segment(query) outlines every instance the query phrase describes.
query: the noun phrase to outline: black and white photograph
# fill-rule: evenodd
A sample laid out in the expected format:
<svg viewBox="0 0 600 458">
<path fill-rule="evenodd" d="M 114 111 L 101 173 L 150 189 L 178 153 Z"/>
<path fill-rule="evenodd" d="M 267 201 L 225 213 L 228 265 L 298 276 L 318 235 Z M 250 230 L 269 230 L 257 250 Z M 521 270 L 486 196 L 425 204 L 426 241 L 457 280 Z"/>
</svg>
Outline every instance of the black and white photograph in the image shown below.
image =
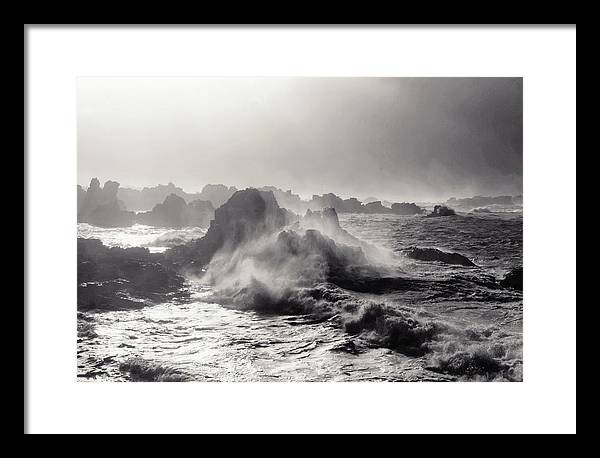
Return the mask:
<svg viewBox="0 0 600 458">
<path fill-rule="evenodd" d="M 78 80 L 77 111 L 78 184 L 77 189 L 77 376 L 81 381 L 522 381 L 522 242 L 523 222 L 522 163 L 522 78 L 83 78 Z"/>
<path fill-rule="evenodd" d="M 314 25 L 24 25 L 25 187 L 24 413 L 26 433 L 523 433 L 574 433 L 576 405 L 576 295 L 575 264 L 576 62 L 575 25 Z"/>
</svg>

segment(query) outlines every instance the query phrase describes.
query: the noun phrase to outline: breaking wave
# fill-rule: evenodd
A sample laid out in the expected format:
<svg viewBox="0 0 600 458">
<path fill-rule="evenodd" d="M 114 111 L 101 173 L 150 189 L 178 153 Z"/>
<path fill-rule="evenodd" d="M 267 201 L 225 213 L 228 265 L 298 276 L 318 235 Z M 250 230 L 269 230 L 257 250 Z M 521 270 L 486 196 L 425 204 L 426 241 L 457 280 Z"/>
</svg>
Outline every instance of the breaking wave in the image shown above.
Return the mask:
<svg viewBox="0 0 600 458">
<path fill-rule="evenodd" d="M 119 370 L 123 372 L 128 373 L 132 381 L 149 382 L 182 382 L 190 380 L 190 377 L 181 371 L 171 367 L 155 363 L 139 358 L 132 358 L 119 364 Z"/>
</svg>

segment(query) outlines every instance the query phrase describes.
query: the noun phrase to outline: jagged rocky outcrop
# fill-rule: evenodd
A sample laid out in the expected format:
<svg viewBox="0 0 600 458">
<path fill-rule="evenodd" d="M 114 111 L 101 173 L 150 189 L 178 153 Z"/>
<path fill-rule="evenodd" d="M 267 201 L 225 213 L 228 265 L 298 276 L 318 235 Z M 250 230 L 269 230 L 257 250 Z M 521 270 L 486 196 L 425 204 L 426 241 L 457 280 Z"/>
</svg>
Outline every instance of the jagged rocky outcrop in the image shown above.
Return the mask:
<svg viewBox="0 0 600 458">
<path fill-rule="evenodd" d="M 515 289 L 521 291 L 523 290 L 523 267 L 516 267 L 509 271 L 501 281 L 500 279 L 500 285 L 503 287 Z"/>
<path fill-rule="evenodd" d="M 114 181 L 107 181 L 102 188 L 98 179 L 93 177 L 87 190 L 84 193 L 82 188 L 78 185 L 78 210 L 77 221 L 103 227 L 125 227 L 133 224 L 135 216 L 134 212 L 126 211 L 123 203 L 117 197 L 119 187 L 119 183 Z"/>
<path fill-rule="evenodd" d="M 372 200 L 364 204 L 355 198 L 343 199 L 334 194 L 330 193 L 321 196 L 317 195 L 313 195 L 312 200 L 308 203 L 308 207 L 312 210 L 320 210 L 324 208 L 334 208 L 337 213 L 354 213 L 411 215 L 423 213 L 423 209 L 413 203 L 394 203 L 384 202 L 377 200 Z"/>
<path fill-rule="evenodd" d="M 315 211 L 307 210 L 306 214 L 296 223 L 291 226 L 292 230 L 301 231 L 314 229 L 331 238 L 337 243 L 361 248 L 367 257 L 371 262 L 376 263 L 380 261 L 383 255 L 382 251 L 376 247 L 365 242 L 350 234 L 340 226 L 338 215 L 334 208 L 326 208 L 321 211 Z"/>
<path fill-rule="evenodd" d="M 181 198 L 188 204 L 196 200 L 211 202 L 212 206 L 216 208 L 226 202 L 237 189 L 234 187 L 230 187 L 220 184 L 209 184 L 205 185 L 201 192 L 191 193 L 185 191 L 171 182 L 166 185 L 159 184 L 153 187 L 144 187 L 143 189 L 121 188 L 119 190 L 118 196 L 124 203 L 128 209 L 140 212 L 146 212 L 151 210 L 158 204 L 163 203 L 168 196 L 173 194 Z"/>
<path fill-rule="evenodd" d="M 449 216 L 453 216 L 457 213 L 451 208 L 445 206 L 439 205 L 435 205 L 433 211 L 425 216 L 430 217 L 438 217 Z"/>
<path fill-rule="evenodd" d="M 364 213 L 363 205 L 359 200 L 355 198 L 343 199 L 332 193 L 328 193 L 321 195 L 313 195 L 308 207 L 312 210 L 320 210 L 324 208 L 334 208 L 339 213 Z"/>
<path fill-rule="evenodd" d="M 170 182 L 166 185 L 160 184 L 153 187 L 144 187 L 142 190 L 129 188 L 120 188 L 118 192 L 119 199 L 122 200 L 128 209 L 138 212 L 143 212 L 150 211 L 156 205 L 163 202 L 169 195 L 173 194 L 182 198 L 187 202 L 200 198 L 197 192 L 192 194 L 186 192 L 181 188 Z"/>
<path fill-rule="evenodd" d="M 172 248 L 165 253 L 167 257 L 182 266 L 190 268 L 203 267 L 211 260 L 216 251 L 226 245 L 231 250 L 246 241 L 270 234 L 286 226 L 289 222 L 290 215 L 288 211 L 279 207 L 272 192 L 259 191 L 253 188 L 249 188 L 242 191 L 235 192 L 227 202 L 215 210 L 215 215 L 206 234 L 203 238 L 191 242 L 185 245 Z"/>
<path fill-rule="evenodd" d="M 392 209 L 383 205 L 381 201 L 373 201 L 375 202 L 371 202 L 364 205 L 364 211 L 365 213 L 376 214 L 382 214 L 393 213 Z"/>
<path fill-rule="evenodd" d="M 460 265 L 470 267 L 475 267 L 476 265 L 466 257 L 458 253 L 452 252 L 446 252 L 433 248 L 411 247 L 401 251 L 404 255 L 412 259 L 423 261 L 435 261 L 449 264 Z"/>
<path fill-rule="evenodd" d="M 210 201 L 195 200 L 189 203 L 175 194 L 170 194 L 165 198 L 164 202 L 155 205 L 152 211 L 137 214 L 135 219 L 139 223 L 153 226 L 173 228 L 192 227 L 198 227 L 207 228 L 214 215 L 214 209 Z"/>
<path fill-rule="evenodd" d="M 391 209 L 394 214 L 403 215 L 411 215 L 422 214 L 425 210 L 414 203 L 401 202 L 403 203 L 395 203 L 391 204 Z"/>
<path fill-rule="evenodd" d="M 151 254 L 147 248 L 131 248 L 105 247 L 100 240 L 78 238 L 77 243 L 78 268 L 77 273 L 78 292 L 77 303 L 79 310 L 91 309 L 104 310 L 139 308 L 151 303 L 157 303 L 184 296 L 186 292 L 182 290 L 184 279 L 166 262 L 160 254 Z"/>
</svg>

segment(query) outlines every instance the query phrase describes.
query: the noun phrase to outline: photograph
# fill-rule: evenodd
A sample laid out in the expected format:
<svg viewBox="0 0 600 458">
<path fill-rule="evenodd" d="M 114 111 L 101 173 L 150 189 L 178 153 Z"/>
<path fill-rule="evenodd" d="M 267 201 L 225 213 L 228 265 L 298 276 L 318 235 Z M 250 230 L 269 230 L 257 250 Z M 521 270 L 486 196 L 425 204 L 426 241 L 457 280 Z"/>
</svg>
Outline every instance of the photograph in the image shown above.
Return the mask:
<svg viewBox="0 0 600 458">
<path fill-rule="evenodd" d="M 576 24 L 24 24 L 24 434 L 576 434 Z"/>
<path fill-rule="evenodd" d="M 523 190 L 523 78 L 510 77 L 139 77 L 80 77 L 76 79 L 77 155 L 77 381 L 83 382 L 523 382 L 523 350 Z"/>
</svg>

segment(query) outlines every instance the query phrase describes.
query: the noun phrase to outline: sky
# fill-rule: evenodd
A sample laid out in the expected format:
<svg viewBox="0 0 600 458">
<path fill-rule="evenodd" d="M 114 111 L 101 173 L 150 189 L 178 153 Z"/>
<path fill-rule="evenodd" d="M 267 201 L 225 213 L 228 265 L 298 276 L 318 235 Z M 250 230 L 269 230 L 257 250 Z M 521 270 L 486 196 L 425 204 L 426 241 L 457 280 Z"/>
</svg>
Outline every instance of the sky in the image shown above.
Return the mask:
<svg viewBox="0 0 600 458">
<path fill-rule="evenodd" d="M 78 184 L 87 185 L 92 177 L 118 181 L 122 186 L 139 188 L 172 182 L 189 192 L 199 191 L 207 183 L 221 183 L 239 188 L 272 185 L 308 197 L 329 192 L 345 197 L 365 198 L 371 196 L 393 201 L 422 201 L 479 195 L 522 194 L 522 78 L 231 78 L 79 78 L 77 85 Z"/>
</svg>

